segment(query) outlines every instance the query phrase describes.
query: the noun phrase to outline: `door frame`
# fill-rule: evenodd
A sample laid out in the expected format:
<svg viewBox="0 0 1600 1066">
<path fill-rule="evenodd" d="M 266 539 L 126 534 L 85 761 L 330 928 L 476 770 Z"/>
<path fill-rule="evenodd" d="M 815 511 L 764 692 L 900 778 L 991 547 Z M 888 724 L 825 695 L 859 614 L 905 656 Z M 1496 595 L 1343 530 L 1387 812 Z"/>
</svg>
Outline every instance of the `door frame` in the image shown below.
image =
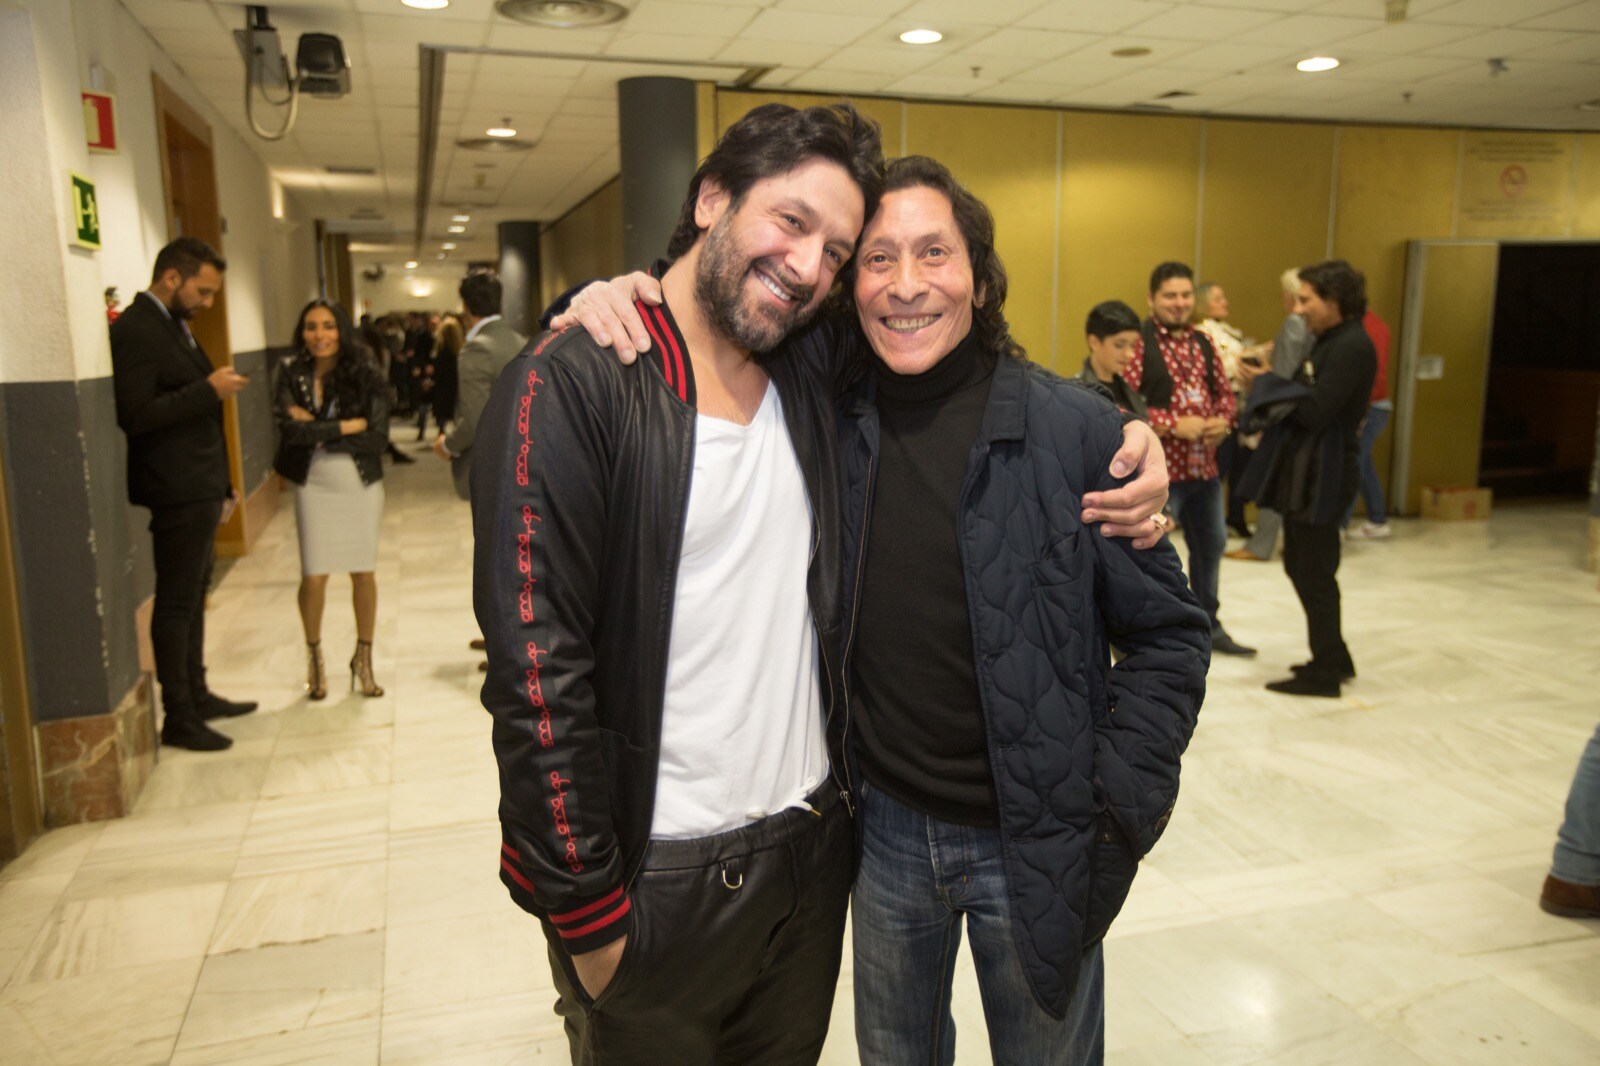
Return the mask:
<svg viewBox="0 0 1600 1066">
<path fill-rule="evenodd" d="M 4 463 L 0 459 L 0 725 L 3 731 L 5 769 L 0 775 L 6 791 L 7 824 L 0 828 L 0 866 L 18 855 L 43 831 L 42 797 L 23 639 L 23 628 L 16 578 L 16 567 Z"/>
<path fill-rule="evenodd" d="M 216 163 L 212 130 L 202 114 L 170 88 L 158 74 L 152 73 L 158 142 L 167 217 L 169 241 L 181 235 L 197 236 L 225 256 L 224 228 L 216 175 Z M 214 367 L 233 366 L 229 324 L 227 286 L 218 292 L 212 307 L 195 320 L 193 330 Z M 223 422 L 231 484 L 241 504 L 246 502 L 236 396 L 223 400 Z M 245 507 L 239 506 L 219 529 L 216 541 L 219 555 L 244 555 L 248 549 Z M 185 165 L 177 165 L 180 154 Z"/>
</svg>

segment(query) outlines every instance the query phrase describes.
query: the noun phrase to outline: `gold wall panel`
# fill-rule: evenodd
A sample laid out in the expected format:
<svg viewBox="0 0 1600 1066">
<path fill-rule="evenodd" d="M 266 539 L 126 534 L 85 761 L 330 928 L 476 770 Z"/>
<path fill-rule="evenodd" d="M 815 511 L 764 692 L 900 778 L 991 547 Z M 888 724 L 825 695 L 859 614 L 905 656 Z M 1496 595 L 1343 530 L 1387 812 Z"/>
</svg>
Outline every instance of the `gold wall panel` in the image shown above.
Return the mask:
<svg viewBox="0 0 1600 1066">
<path fill-rule="evenodd" d="M 1214 281 L 1222 285 L 1231 300 L 1231 323 L 1259 341 L 1270 340 L 1284 317 L 1279 280 L 1282 271 L 1324 259 L 1329 235 L 1329 209 L 1337 131 L 1332 126 L 1210 120 L 1206 124 L 1204 187 L 1197 281 Z"/>
<path fill-rule="evenodd" d="M 1369 304 L 1391 328 L 1393 342 L 1389 373 L 1391 396 L 1396 392 L 1408 241 L 1413 239 L 1450 237 L 1454 210 L 1454 194 L 1460 142 L 1459 131 L 1354 126 L 1341 129 L 1334 227 L 1334 256 L 1347 259 L 1366 275 Z M 1374 463 L 1387 488 L 1392 482 L 1392 445 L 1402 416 L 1397 412 L 1395 421 L 1374 445 Z"/>
<path fill-rule="evenodd" d="M 1082 327 L 1089 311 L 1099 301 L 1122 298 L 1141 316 L 1148 314 L 1147 285 L 1151 268 L 1168 259 L 1195 262 L 1202 120 L 1193 118 L 1068 111 L 1063 115 L 1059 297 L 1057 322 L 1059 369 L 1076 373 L 1086 352 Z M 1046 216 L 1033 221 L 1040 226 L 1049 224 Z"/>
<path fill-rule="evenodd" d="M 1574 168 L 1574 190 L 1573 237 L 1600 237 L 1600 134 L 1581 134 L 1576 137 Z"/>
<path fill-rule="evenodd" d="M 1441 244 L 1426 248 L 1418 356 L 1443 356 L 1443 377 L 1415 382 L 1406 513 L 1416 513 L 1421 487 L 1476 486 L 1479 474 L 1490 334 L 1499 252 L 1498 243 Z"/>
<path fill-rule="evenodd" d="M 878 122 L 881 128 L 884 153 L 887 157 L 899 156 L 903 132 L 903 105 L 901 101 L 881 98 L 867 98 L 820 94 L 719 91 L 717 95 L 717 119 L 716 132 L 718 137 L 740 118 L 755 107 L 767 103 L 782 103 L 798 108 L 827 105 L 843 100 L 850 102 L 866 117 Z"/>
<path fill-rule="evenodd" d="M 930 156 L 945 164 L 962 184 L 990 206 L 996 221 L 996 247 L 1009 277 L 1006 312 L 1014 337 L 1037 363 L 1054 367 L 1053 340 L 1057 127 L 1057 112 L 1044 110 L 916 103 L 907 105 L 906 144 L 908 153 Z"/>
<path fill-rule="evenodd" d="M 613 277 L 623 271 L 621 177 L 605 185 L 541 233 L 540 243 L 542 300 L 544 307 L 574 284 L 588 279 Z"/>
</svg>

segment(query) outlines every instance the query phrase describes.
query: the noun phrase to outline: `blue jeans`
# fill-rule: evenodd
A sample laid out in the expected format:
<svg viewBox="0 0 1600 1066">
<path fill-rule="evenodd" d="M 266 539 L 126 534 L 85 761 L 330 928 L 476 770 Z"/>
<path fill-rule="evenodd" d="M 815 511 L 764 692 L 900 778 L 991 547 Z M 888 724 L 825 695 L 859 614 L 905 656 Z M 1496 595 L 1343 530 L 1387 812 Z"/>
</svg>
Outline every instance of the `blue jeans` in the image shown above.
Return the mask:
<svg viewBox="0 0 1600 1066">
<path fill-rule="evenodd" d="M 1559 879 L 1571 883 L 1590 886 L 1600 885 L 1600 726 L 1582 752 L 1566 803 L 1565 817 L 1558 833 L 1551 873 Z"/>
<path fill-rule="evenodd" d="M 1038 1005 L 1027 983 L 1013 937 L 998 829 L 951 825 L 914 812 L 865 781 L 859 789 L 858 829 L 863 855 L 852 896 L 853 976 L 858 1051 L 863 1066 L 899 1066 L 916 1063 L 950 1066 L 955 1060 L 956 1031 L 950 1008 L 953 974 L 965 919 L 994 1061 L 999 1066 L 1077 1066 L 1104 1062 L 1104 975 L 1100 944 L 1085 952 L 1065 1019 L 1055 1020 Z"/>
<path fill-rule="evenodd" d="M 1213 628 L 1218 625 L 1220 563 L 1226 546 L 1225 503 L 1220 478 L 1199 481 L 1173 482 L 1169 489 L 1169 508 L 1181 524 L 1188 551 L 1187 573 L 1190 585 L 1202 608 L 1206 610 Z"/>
<path fill-rule="evenodd" d="M 1392 406 L 1380 400 L 1385 405 L 1370 407 L 1362 426 L 1359 447 L 1360 495 L 1365 504 L 1367 520 L 1380 525 L 1387 522 L 1387 512 L 1383 486 L 1373 460 L 1373 451 L 1376 440 L 1387 426 L 1393 411 Z M 1352 500 L 1341 523 L 1342 527 L 1348 527 L 1354 512 L 1355 501 Z"/>
</svg>

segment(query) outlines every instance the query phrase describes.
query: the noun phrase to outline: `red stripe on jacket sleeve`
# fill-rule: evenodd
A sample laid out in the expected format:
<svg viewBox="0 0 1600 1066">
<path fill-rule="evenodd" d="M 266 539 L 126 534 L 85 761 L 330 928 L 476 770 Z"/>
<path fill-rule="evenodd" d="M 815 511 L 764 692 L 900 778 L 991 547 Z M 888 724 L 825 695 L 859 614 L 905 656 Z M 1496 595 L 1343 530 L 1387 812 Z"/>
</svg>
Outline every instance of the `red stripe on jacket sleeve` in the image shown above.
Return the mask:
<svg viewBox="0 0 1600 1066">
<path fill-rule="evenodd" d="M 574 939 L 587 935 L 612 924 L 628 913 L 631 908 L 631 901 L 625 898 L 615 910 L 591 923 L 575 928 L 558 928 L 557 932 L 562 939 Z"/>
<path fill-rule="evenodd" d="M 622 896 L 624 889 L 621 885 L 604 897 L 587 905 L 568 912 L 548 914 L 549 920 L 555 924 L 566 924 L 585 917 L 614 903 Z"/>
</svg>

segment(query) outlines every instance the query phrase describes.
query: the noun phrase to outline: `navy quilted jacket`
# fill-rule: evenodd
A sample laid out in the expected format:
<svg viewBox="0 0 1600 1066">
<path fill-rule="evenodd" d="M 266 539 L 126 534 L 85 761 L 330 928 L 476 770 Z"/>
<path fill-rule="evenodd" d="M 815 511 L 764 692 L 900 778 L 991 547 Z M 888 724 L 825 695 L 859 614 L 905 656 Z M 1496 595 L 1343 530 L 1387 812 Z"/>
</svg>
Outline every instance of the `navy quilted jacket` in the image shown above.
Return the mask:
<svg viewBox="0 0 1600 1066">
<path fill-rule="evenodd" d="M 1210 654 L 1209 622 L 1189 590 L 1176 553 L 1168 542 L 1142 552 L 1080 524 L 1081 498 L 1086 491 L 1115 487 L 1108 468 L 1122 437 L 1122 418 L 1111 403 L 1023 359 L 1002 358 L 997 365 L 983 425 L 969 462 L 957 518 L 977 673 L 997 794 L 1012 926 L 1028 982 L 1042 1007 L 1059 1018 L 1066 1009 L 1083 949 L 1101 939 L 1128 892 L 1138 862 L 1154 845 L 1171 816 L 1178 788 L 1180 757 L 1190 739 L 1202 700 Z M 840 425 L 845 494 L 846 605 L 856 603 L 880 436 L 871 376 L 846 399 Z M 847 624 L 845 678 L 853 627 Z M 1112 644 L 1124 657 L 1111 667 Z"/>
</svg>

